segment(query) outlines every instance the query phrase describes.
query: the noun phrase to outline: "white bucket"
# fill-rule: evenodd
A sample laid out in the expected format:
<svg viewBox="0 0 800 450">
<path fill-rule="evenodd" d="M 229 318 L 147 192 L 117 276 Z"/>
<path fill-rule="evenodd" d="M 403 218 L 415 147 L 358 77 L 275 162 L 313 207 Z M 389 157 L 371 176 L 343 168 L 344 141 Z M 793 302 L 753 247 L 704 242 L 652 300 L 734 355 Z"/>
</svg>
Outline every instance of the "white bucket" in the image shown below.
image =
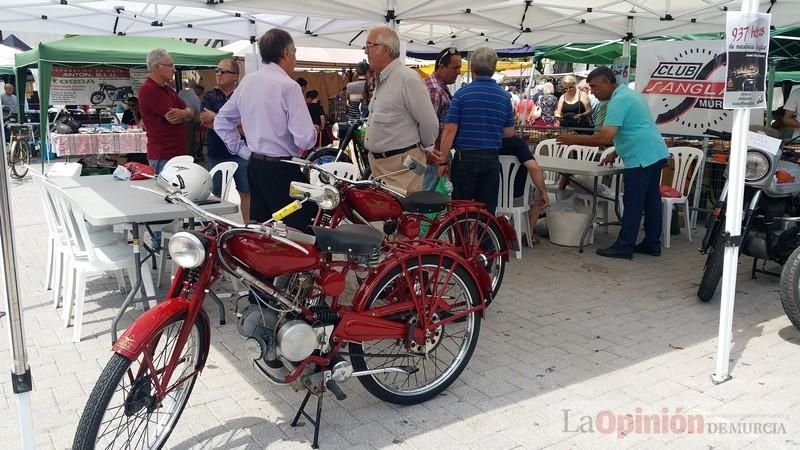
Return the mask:
<svg viewBox="0 0 800 450">
<path fill-rule="evenodd" d="M 575 247 L 579 246 L 582 235 L 590 218 L 590 214 L 578 212 L 572 209 L 566 209 L 562 210 L 552 210 L 547 213 L 547 223 L 549 238 L 551 242 L 557 245 Z M 593 244 L 594 232 L 594 226 L 589 232 L 585 245 L 589 245 Z"/>
</svg>

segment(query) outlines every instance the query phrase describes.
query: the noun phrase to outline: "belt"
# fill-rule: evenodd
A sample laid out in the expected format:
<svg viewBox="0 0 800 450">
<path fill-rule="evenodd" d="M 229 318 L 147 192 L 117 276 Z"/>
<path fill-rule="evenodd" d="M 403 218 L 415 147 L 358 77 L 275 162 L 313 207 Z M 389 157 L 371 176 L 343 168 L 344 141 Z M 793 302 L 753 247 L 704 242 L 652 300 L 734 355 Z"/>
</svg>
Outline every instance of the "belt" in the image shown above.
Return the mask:
<svg viewBox="0 0 800 450">
<path fill-rule="evenodd" d="M 256 153 L 252 153 L 250 157 L 251 160 L 265 161 L 270 162 L 276 162 L 284 160 L 288 160 L 293 157 L 287 156 L 272 156 L 261 154 Z"/>
<path fill-rule="evenodd" d="M 472 156 L 476 155 L 489 158 L 490 157 L 499 155 L 499 149 L 473 148 L 475 149 L 455 149 L 454 159 L 460 159 L 466 156 Z"/>
<path fill-rule="evenodd" d="M 418 147 L 418 144 L 413 144 L 413 145 L 403 148 L 379 153 L 375 152 L 371 152 L 374 158 L 379 159 L 387 158 L 398 155 L 402 154 L 408 151 Z"/>
</svg>

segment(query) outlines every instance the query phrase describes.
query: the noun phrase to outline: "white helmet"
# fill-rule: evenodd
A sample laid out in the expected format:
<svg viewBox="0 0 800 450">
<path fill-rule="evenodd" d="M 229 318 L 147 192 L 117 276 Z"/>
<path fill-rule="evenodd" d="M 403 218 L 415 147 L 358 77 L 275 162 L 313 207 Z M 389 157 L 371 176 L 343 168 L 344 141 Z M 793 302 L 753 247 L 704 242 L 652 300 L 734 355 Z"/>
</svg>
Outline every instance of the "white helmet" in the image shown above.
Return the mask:
<svg viewBox="0 0 800 450">
<path fill-rule="evenodd" d="M 210 173 L 203 167 L 194 163 L 175 163 L 165 167 L 157 177 L 157 182 L 171 190 L 178 189 L 189 199 L 194 202 L 207 200 L 211 192 L 212 179 Z"/>
</svg>

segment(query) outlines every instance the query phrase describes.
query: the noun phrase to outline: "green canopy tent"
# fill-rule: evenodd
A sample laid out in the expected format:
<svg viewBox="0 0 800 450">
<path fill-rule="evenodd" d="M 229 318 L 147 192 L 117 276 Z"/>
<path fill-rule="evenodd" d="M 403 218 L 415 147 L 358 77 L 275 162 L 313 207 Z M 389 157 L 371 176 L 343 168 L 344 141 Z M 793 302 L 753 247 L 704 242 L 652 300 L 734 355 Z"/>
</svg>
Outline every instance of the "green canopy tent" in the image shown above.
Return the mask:
<svg viewBox="0 0 800 450">
<path fill-rule="evenodd" d="M 165 48 L 174 60 L 176 69 L 183 70 L 214 67 L 221 59 L 232 56 L 232 53 L 169 38 L 114 36 L 76 36 L 53 42 L 41 43 L 37 48 L 14 55 L 17 85 L 17 92 L 24 92 L 25 69 L 38 67 L 39 71 L 40 122 L 43 131 L 48 129 L 48 111 L 50 93 L 51 71 L 54 66 L 70 66 L 74 67 L 105 66 L 145 67 L 147 54 L 152 50 L 158 48 Z M 47 132 L 41 132 L 42 148 L 46 148 Z M 24 96 L 20 96 L 20 108 L 24 108 Z"/>
</svg>

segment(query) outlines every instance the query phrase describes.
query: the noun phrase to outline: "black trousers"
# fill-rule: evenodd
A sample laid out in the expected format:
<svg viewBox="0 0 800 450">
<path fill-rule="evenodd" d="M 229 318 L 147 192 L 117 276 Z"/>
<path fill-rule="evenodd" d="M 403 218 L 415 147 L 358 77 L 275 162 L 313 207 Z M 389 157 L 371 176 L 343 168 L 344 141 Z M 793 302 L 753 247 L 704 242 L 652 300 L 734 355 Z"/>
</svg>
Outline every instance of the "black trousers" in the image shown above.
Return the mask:
<svg viewBox="0 0 800 450">
<path fill-rule="evenodd" d="M 457 151 L 451 163 L 451 181 L 453 185 L 453 192 L 452 196 L 454 200 L 474 200 L 484 203 L 488 211 L 494 215 L 497 206 L 501 167 L 499 162 L 498 151 L 494 149 L 472 149 L 474 150 Z"/>
<path fill-rule="evenodd" d="M 273 213 L 279 210 L 294 200 L 289 197 L 289 186 L 292 181 L 298 181 L 308 183 L 308 178 L 301 172 L 301 167 L 276 160 L 267 160 L 255 158 L 251 158 L 248 165 L 248 180 L 250 185 L 251 201 L 250 219 L 259 222 L 263 222 L 271 218 Z M 307 231 L 316 216 L 318 208 L 315 203 L 309 201 L 303 204 L 303 208 L 284 219 L 285 224 L 300 231 Z"/>
</svg>

